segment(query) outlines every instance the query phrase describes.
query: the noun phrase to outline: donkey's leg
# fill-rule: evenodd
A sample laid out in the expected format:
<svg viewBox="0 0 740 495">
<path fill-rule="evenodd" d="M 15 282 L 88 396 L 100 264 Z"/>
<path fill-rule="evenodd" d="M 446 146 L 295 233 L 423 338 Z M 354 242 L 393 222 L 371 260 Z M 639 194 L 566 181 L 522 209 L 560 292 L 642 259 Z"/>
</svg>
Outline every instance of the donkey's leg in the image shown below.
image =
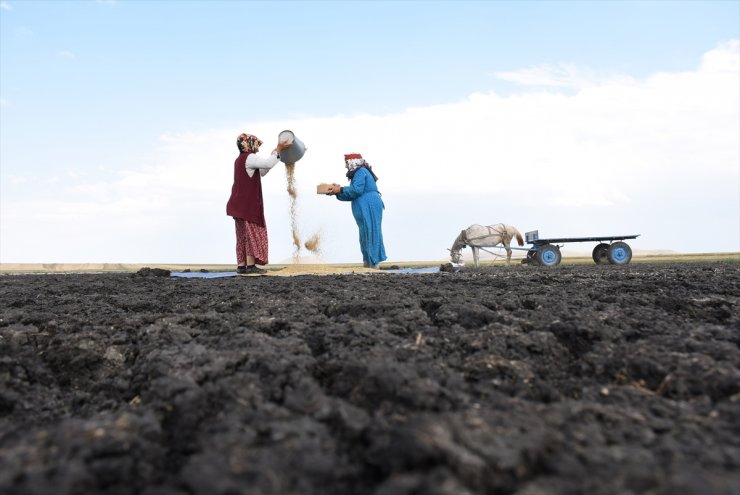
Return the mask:
<svg viewBox="0 0 740 495">
<path fill-rule="evenodd" d="M 509 245 L 506 245 L 505 247 L 507 255 L 507 264 L 510 264 L 511 257 L 512 255 L 512 251 L 509 247 Z"/>
<path fill-rule="evenodd" d="M 472 251 L 473 251 L 474 265 L 477 268 L 479 265 L 479 249 L 476 247 L 471 247 Z"/>
</svg>

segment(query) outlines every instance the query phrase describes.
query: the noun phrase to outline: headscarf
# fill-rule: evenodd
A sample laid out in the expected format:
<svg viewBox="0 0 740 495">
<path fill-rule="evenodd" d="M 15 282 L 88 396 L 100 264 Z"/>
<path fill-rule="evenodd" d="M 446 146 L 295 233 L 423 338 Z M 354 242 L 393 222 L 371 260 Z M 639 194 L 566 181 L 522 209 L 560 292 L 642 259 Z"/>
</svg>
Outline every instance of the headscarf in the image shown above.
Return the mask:
<svg viewBox="0 0 740 495">
<path fill-rule="evenodd" d="M 345 154 L 344 156 L 348 169 L 348 171 L 346 175 L 348 179 L 352 179 L 357 170 L 363 167 L 367 169 L 371 174 L 377 183 L 378 177 L 373 173 L 370 165 L 362 158 L 361 154 L 355 153 L 350 154 Z"/>
<path fill-rule="evenodd" d="M 258 152 L 259 147 L 264 143 L 260 139 L 253 135 L 243 133 L 238 136 L 237 142 L 237 146 L 241 153 L 246 152 L 254 153 Z"/>
</svg>

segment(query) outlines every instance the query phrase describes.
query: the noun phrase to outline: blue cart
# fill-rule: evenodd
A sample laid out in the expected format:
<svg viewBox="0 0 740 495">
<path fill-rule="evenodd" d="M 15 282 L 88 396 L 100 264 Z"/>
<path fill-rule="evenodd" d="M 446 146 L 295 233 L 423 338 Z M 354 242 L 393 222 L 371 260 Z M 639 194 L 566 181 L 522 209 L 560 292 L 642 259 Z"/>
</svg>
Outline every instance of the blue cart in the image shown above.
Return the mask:
<svg viewBox="0 0 740 495">
<path fill-rule="evenodd" d="M 630 247 L 624 240 L 637 238 L 641 234 L 631 235 L 623 235 L 596 237 L 559 238 L 540 239 L 537 230 L 525 233 L 526 242 L 533 245 L 528 250 L 526 257 L 521 263 L 529 263 L 548 267 L 558 265 L 562 258 L 558 244 L 577 242 L 598 242 L 592 253 L 592 258 L 596 264 L 608 264 L 621 265 L 628 264 L 632 257 L 632 251 Z"/>
</svg>

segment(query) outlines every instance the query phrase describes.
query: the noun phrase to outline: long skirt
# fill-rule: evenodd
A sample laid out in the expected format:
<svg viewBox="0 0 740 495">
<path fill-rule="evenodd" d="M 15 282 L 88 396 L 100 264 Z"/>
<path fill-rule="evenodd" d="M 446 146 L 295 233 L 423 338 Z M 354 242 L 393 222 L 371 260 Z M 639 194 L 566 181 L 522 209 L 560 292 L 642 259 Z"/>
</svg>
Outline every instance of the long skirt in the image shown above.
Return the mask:
<svg viewBox="0 0 740 495">
<path fill-rule="evenodd" d="M 384 206 L 382 199 L 377 193 L 368 193 L 363 195 L 359 198 L 352 201 L 352 211 L 359 230 L 359 242 L 364 265 L 372 267 L 387 259 L 383 241 L 382 228 L 382 221 Z"/>
<path fill-rule="evenodd" d="M 247 264 L 247 256 L 254 256 L 256 264 L 263 265 L 268 265 L 268 241 L 267 230 L 265 226 L 260 226 L 249 222 L 243 219 L 234 218 L 236 231 L 236 251 L 237 265 L 244 266 Z"/>
</svg>

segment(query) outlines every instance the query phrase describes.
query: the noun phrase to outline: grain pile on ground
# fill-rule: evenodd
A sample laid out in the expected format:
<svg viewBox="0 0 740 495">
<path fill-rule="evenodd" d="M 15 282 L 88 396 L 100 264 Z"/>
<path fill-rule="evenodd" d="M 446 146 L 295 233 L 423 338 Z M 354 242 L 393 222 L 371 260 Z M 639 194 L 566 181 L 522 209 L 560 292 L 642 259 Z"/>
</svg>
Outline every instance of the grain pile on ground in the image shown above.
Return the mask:
<svg viewBox="0 0 740 495">
<path fill-rule="evenodd" d="M 125 274 L 0 276 L 0 494 L 20 494 L 397 494 L 734 494 L 740 492 L 740 263 L 704 263 L 691 265 L 563 266 L 551 269 L 523 266 L 488 267 L 465 272 L 422 275 L 388 274 L 192 279 Z"/>
<path fill-rule="evenodd" d="M 298 264 L 296 265 L 288 265 L 278 270 L 271 270 L 267 271 L 266 276 L 285 276 L 308 275 L 326 275 L 349 274 L 358 274 L 379 273 L 378 269 L 375 269 L 353 266 L 340 266 L 324 264 Z"/>
</svg>

